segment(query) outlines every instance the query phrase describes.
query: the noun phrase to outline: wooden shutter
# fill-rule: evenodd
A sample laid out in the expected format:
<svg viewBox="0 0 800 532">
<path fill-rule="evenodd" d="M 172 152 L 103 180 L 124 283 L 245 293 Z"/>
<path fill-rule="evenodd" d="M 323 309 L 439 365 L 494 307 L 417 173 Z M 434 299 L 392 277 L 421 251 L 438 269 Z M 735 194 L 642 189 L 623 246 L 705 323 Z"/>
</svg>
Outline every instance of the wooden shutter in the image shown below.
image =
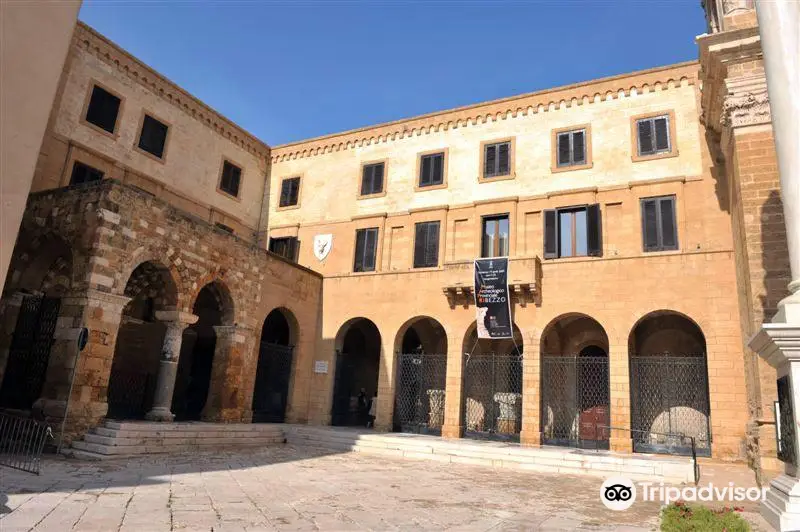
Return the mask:
<svg viewBox="0 0 800 532">
<path fill-rule="evenodd" d="M 362 229 L 356 231 L 356 243 L 355 250 L 354 271 L 359 272 L 364 271 L 364 255 L 366 234 L 366 230 Z"/>
<path fill-rule="evenodd" d="M 281 189 L 279 203 L 280 208 L 289 205 L 290 192 L 290 179 L 284 179 L 281 184 Z"/>
<path fill-rule="evenodd" d="M 498 146 L 498 175 L 504 175 L 509 173 L 510 163 L 510 143 L 503 143 Z"/>
<path fill-rule="evenodd" d="M 585 148 L 585 131 L 577 131 L 572 134 L 572 162 L 576 164 L 584 164 L 586 159 Z"/>
<path fill-rule="evenodd" d="M 294 262 L 298 262 L 299 255 L 300 241 L 296 237 L 292 237 L 289 242 L 290 246 L 286 258 Z"/>
<path fill-rule="evenodd" d="M 638 135 L 638 145 L 639 155 L 645 155 L 653 152 L 653 142 L 651 128 L 651 120 L 642 120 L 637 123 Z"/>
<path fill-rule="evenodd" d="M 557 158 L 558 156 L 557 165 L 566 165 L 570 164 L 570 139 L 568 133 L 558 134 Z"/>
<path fill-rule="evenodd" d="M 427 231 L 424 254 L 425 258 L 425 266 L 432 267 L 438 266 L 439 234 L 440 222 L 430 222 L 425 225 L 427 225 Z"/>
<path fill-rule="evenodd" d="M 664 117 L 654 119 L 655 147 L 655 151 L 665 151 L 669 150 L 668 118 Z"/>
<path fill-rule="evenodd" d="M 427 186 L 431 184 L 432 176 L 432 157 L 428 156 L 421 157 L 420 179 L 419 186 Z"/>
<path fill-rule="evenodd" d="M 439 184 L 443 183 L 443 166 L 444 154 L 439 154 L 432 157 L 432 169 L 431 184 Z"/>
<path fill-rule="evenodd" d="M 658 199 L 659 207 L 661 238 L 661 249 L 669 250 L 678 248 L 676 227 L 675 204 L 675 199 L 672 197 Z"/>
<path fill-rule="evenodd" d="M 361 191 L 361 195 L 366 195 L 370 194 L 371 180 L 371 166 L 363 166 L 362 171 Z"/>
<path fill-rule="evenodd" d="M 643 244 L 644 251 L 653 251 L 659 249 L 658 228 L 658 220 L 656 200 L 652 199 L 642 200 L 642 222 Z"/>
<path fill-rule="evenodd" d="M 496 145 L 485 146 L 484 177 L 495 175 L 496 153 Z"/>
<path fill-rule="evenodd" d="M 241 169 L 233 165 L 230 165 L 231 171 L 231 176 L 230 180 L 229 189 L 230 193 L 235 196 L 238 196 L 240 184 L 241 173 Z"/>
<path fill-rule="evenodd" d="M 554 209 L 543 210 L 544 226 L 544 258 L 546 259 L 558 257 L 558 241 L 557 218 L 557 211 Z"/>
<path fill-rule="evenodd" d="M 377 244 L 377 229 L 367 229 L 365 237 L 364 254 L 364 271 L 374 271 L 375 269 Z"/>
<path fill-rule="evenodd" d="M 414 256 L 414 267 L 416 268 L 423 267 L 425 262 L 425 256 L 427 232 L 426 223 L 417 223 L 415 227 Z"/>
<path fill-rule="evenodd" d="M 373 184 L 372 193 L 376 194 L 382 192 L 383 188 L 384 166 L 385 164 L 381 163 L 374 166 L 373 173 Z"/>
<path fill-rule="evenodd" d="M 599 204 L 587 205 L 587 214 L 586 218 L 587 228 L 587 254 L 590 256 L 602 256 L 602 235 L 601 210 Z"/>
</svg>

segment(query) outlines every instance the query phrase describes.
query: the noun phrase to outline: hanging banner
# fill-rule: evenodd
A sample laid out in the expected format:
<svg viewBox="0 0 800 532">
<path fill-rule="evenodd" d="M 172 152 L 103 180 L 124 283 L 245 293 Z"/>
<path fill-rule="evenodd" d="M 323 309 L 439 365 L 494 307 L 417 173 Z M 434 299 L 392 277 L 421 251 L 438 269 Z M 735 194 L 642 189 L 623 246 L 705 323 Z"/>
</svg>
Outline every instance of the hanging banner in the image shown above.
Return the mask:
<svg viewBox="0 0 800 532">
<path fill-rule="evenodd" d="M 475 298 L 477 330 L 479 338 L 512 338 L 512 327 L 510 301 L 508 285 L 508 258 L 484 258 L 474 260 Z"/>
</svg>

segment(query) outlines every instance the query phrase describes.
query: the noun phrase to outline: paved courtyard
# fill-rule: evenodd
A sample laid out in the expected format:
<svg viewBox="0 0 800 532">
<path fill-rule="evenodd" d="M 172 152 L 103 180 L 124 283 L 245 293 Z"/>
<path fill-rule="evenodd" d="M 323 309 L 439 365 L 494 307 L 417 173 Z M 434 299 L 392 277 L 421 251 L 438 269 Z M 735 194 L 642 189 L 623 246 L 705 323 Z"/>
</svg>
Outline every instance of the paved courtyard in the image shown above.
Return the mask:
<svg viewBox="0 0 800 532">
<path fill-rule="evenodd" d="M 482 467 L 401 460 L 351 453 L 341 454 L 284 446 L 260 450 L 126 459 L 107 462 L 89 462 L 52 458 L 45 460 L 40 477 L 0 467 L 0 530 L 7 532 L 26 530 L 136 531 L 189 530 L 239 531 L 272 530 L 401 530 L 420 529 L 477 530 L 657 530 L 659 504 L 638 502 L 626 512 L 607 511 L 598 498 L 602 479 L 534 473 L 501 471 Z"/>
</svg>

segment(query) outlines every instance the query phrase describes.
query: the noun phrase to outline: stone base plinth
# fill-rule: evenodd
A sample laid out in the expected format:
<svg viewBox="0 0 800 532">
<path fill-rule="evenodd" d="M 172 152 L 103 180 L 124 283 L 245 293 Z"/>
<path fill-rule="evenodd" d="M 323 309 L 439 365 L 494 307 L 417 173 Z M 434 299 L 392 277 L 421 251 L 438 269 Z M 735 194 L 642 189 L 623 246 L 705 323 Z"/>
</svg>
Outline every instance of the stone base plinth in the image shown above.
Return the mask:
<svg viewBox="0 0 800 532">
<path fill-rule="evenodd" d="M 770 488 L 765 499 L 761 504 L 761 514 L 777 531 L 795 531 L 800 530 L 800 480 L 790 476 L 782 474 L 770 482 Z"/>
</svg>

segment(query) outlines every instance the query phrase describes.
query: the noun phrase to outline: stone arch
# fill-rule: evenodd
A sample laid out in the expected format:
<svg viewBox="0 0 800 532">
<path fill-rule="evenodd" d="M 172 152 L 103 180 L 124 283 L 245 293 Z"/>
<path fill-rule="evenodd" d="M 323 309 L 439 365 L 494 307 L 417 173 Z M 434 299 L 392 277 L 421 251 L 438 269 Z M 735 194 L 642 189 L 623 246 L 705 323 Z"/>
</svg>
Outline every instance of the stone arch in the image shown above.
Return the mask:
<svg viewBox="0 0 800 532">
<path fill-rule="evenodd" d="M 336 358 L 334 374 L 334 386 L 331 413 L 331 424 L 336 425 L 365 426 L 369 420 L 367 412 L 369 401 L 377 395 L 381 359 L 382 341 L 379 329 L 373 321 L 364 317 L 356 317 L 348 320 L 340 326 L 335 338 Z"/>
<path fill-rule="evenodd" d="M 293 313 L 285 307 L 277 307 L 267 314 L 262 324 L 259 347 L 259 352 L 252 400 L 253 422 L 284 422 L 292 383 L 294 350 L 299 334 L 298 322 Z"/>
</svg>

